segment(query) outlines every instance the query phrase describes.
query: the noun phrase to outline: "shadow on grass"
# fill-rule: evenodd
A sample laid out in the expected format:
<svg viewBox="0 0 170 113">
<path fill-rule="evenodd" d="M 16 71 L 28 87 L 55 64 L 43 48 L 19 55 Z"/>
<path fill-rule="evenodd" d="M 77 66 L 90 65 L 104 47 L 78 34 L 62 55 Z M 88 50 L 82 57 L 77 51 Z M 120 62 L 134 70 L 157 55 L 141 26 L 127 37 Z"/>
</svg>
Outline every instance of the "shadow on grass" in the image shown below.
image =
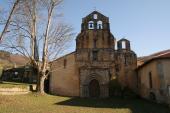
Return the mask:
<svg viewBox="0 0 170 113">
<path fill-rule="evenodd" d="M 140 99 L 129 99 L 115 98 L 101 99 L 97 99 L 81 98 L 71 98 L 71 99 L 64 101 L 56 103 L 55 103 L 56 105 L 73 106 L 85 107 L 100 108 L 109 108 L 124 109 L 126 108 L 131 110 L 132 112 L 133 113 L 170 113 L 170 109 L 168 107 L 158 104 L 150 102 Z"/>
</svg>

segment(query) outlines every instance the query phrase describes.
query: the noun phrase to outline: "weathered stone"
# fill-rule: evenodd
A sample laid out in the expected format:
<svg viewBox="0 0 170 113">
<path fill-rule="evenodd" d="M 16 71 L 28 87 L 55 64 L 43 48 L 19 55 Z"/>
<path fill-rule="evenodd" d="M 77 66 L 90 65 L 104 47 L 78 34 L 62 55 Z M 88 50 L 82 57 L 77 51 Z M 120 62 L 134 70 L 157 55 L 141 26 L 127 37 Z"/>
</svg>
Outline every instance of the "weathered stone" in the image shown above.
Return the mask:
<svg viewBox="0 0 170 113">
<path fill-rule="evenodd" d="M 159 57 L 155 57 L 150 60 L 146 61 L 142 66 L 138 67 L 138 85 L 139 91 L 138 91 L 140 96 L 147 99 L 152 100 L 158 103 L 165 103 L 170 104 L 170 70 L 169 68 L 170 64 L 170 60 L 167 56 L 165 57 L 164 57 L 160 55 Z"/>
<path fill-rule="evenodd" d="M 117 51 L 115 48 L 116 40 L 110 31 L 109 18 L 103 15 L 96 11 L 83 18 L 81 33 L 79 33 L 76 39 L 76 51 L 68 55 L 62 57 L 56 60 L 52 64 L 52 74 L 50 80 L 50 89 L 51 93 L 60 95 L 71 96 L 90 97 L 98 96 L 99 91 L 99 97 L 104 98 L 109 96 L 109 82 L 113 79 L 117 78 L 122 87 L 128 87 L 134 89 L 136 88 L 135 75 L 135 70 L 137 66 L 137 58 L 135 53 L 131 50 L 130 46 L 130 42 L 126 39 L 121 39 L 118 43 Z M 95 91 L 91 93 L 91 90 Z"/>
</svg>

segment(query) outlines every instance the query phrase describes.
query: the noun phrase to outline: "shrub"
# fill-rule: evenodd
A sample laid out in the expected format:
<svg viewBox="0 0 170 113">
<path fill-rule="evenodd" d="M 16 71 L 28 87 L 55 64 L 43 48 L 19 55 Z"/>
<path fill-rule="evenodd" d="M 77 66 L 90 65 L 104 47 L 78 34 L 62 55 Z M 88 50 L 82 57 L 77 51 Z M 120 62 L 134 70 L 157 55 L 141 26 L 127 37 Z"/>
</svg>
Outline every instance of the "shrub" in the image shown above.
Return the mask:
<svg viewBox="0 0 170 113">
<path fill-rule="evenodd" d="M 109 95 L 110 97 L 115 96 L 121 96 L 122 94 L 121 95 L 122 90 L 121 92 L 121 86 L 118 81 L 117 79 L 113 79 L 115 80 L 111 80 L 109 84 Z"/>
</svg>

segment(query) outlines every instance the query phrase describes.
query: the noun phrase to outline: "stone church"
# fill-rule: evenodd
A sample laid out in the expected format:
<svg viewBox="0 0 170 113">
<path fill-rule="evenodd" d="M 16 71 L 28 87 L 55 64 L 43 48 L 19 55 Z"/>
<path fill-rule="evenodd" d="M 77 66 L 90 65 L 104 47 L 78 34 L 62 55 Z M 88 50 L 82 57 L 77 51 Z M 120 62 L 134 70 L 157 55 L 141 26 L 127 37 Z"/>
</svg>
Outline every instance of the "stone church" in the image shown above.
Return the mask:
<svg viewBox="0 0 170 113">
<path fill-rule="evenodd" d="M 136 83 L 135 74 L 136 76 L 135 70 L 137 67 L 137 57 L 135 53 L 131 50 L 130 43 L 127 39 L 122 39 L 116 42 L 116 39 L 110 31 L 109 18 L 100 13 L 94 10 L 92 13 L 82 19 L 81 31 L 76 38 L 76 50 L 73 52 L 64 56 L 53 61 L 51 67 L 52 71 L 50 79 L 50 91 L 52 94 L 66 96 L 94 97 L 99 97 L 103 98 L 109 96 L 109 84 L 111 80 L 117 79 L 122 87 L 127 87 L 135 90 Z"/>
</svg>

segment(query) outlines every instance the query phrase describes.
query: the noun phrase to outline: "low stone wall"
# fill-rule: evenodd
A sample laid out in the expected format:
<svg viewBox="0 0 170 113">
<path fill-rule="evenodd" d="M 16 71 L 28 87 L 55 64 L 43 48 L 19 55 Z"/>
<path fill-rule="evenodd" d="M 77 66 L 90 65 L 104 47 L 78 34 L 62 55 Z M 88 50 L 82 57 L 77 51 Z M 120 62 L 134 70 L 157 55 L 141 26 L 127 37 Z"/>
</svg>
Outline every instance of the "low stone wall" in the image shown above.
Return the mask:
<svg viewBox="0 0 170 113">
<path fill-rule="evenodd" d="M 30 92 L 30 87 L 29 86 L 26 88 L 0 88 L 0 95 L 15 95 L 26 94 Z"/>
</svg>

